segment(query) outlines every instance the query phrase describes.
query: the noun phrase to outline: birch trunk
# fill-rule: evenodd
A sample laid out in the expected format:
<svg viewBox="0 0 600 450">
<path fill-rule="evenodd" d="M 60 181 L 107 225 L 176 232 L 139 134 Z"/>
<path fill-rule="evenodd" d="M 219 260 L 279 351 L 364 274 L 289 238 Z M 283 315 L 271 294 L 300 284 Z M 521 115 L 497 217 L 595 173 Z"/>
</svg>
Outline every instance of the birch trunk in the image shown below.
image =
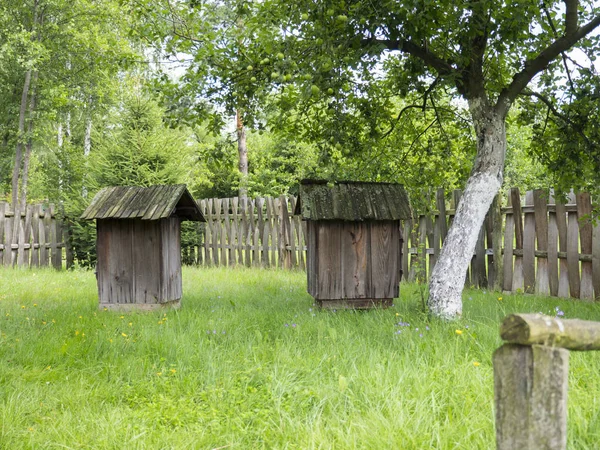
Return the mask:
<svg viewBox="0 0 600 450">
<path fill-rule="evenodd" d="M 239 162 L 238 166 L 240 174 L 239 197 L 243 199 L 247 198 L 248 188 L 247 186 L 248 182 L 248 156 L 246 142 L 246 135 L 241 111 L 238 109 L 236 116 L 236 127 L 238 148 Z"/>
<path fill-rule="evenodd" d="M 480 101 L 472 100 L 469 105 L 474 122 L 477 139 L 477 155 L 474 166 L 457 209 L 455 217 L 430 279 L 428 307 L 433 315 L 446 319 L 454 319 L 462 314 L 462 295 L 467 269 L 473 256 L 480 229 L 492 202 L 502 184 L 506 146 L 505 117 L 499 115 Z"/>
</svg>

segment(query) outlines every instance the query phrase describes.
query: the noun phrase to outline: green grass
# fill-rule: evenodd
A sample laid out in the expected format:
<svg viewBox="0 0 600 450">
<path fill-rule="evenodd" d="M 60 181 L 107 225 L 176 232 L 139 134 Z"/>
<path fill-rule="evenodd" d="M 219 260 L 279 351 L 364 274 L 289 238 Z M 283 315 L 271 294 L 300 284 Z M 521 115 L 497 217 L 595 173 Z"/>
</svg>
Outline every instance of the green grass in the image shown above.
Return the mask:
<svg viewBox="0 0 600 450">
<path fill-rule="evenodd" d="M 256 449 L 260 448 L 297 449 L 483 449 L 494 448 L 492 353 L 500 344 L 497 326 L 506 313 L 530 311 L 552 313 L 557 305 L 568 317 L 600 320 L 600 307 L 594 304 L 520 295 L 502 295 L 471 290 L 464 293 L 464 318 L 457 323 L 430 321 L 420 312 L 417 286 L 403 285 L 393 308 L 366 312 L 322 312 L 313 308 L 303 273 L 262 270 L 184 269 L 184 296 L 180 311 L 123 314 L 98 310 L 93 272 L 24 271 L 0 269 L 0 449 L 66 449 L 75 448 L 108 449 Z M 569 449 L 597 448 L 600 437 L 600 355 L 593 352 L 571 354 L 569 405 Z"/>
</svg>

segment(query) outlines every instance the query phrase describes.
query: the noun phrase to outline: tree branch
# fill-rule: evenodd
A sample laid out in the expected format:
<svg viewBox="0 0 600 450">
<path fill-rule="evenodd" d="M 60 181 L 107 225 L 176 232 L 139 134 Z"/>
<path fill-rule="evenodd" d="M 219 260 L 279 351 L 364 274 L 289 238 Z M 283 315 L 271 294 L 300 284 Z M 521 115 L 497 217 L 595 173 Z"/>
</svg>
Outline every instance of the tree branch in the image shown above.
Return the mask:
<svg viewBox="0 0 600 450">
<path fill-rule="evenodd" d="M 565 35 L 569 36 L 573 34 L 577 31 L 578 25 L 578 17 L 577 13 L 578 5 L 578 0 L 565 0 L 565 7 L 566 11 L 565 18 Z"/>
<path fill-rule="evenodd" d="M 434 54 L 424 47 L 416 44 L 414 42 L 402 39 L 394 40 L 386 40 L 373 38 L 360 40 L 362 45 L 383 45 L 389 50 L 397 50 L 411 55 L 422 60 L 426 65 L 435 70 L 442 76 L 447 76 L 455 74 L 456 72 L 453 62 L 444 59 Z"/>
<path fill-rule="evenodd" d="M 559 36 L 556 28 L 554 22 L 545 2 L 542 2 L 543 9 L 546 16 L 548 22 L 554 34 L 556 40 Z M 562 59 L 563 63 L 567 76 L 567 77 L 571 90 L 575 90 L 574 89 L 573 83 L 571 75 L 567 62 L 566 52 L 561 52 Z M 577 16 L 575 16 L 575 20 L 577 21 Z"/>
<path fill-rule="evenodd" d="M 552 102 L 548 98 L 541 94 L 537 92 L 528 90 L 523 90 L 520 95 L 534 97 L 538 99 L 547 106 L 548 110 L 553 113 L 552 114 L 571 126 L 573 130 L 574 130 L 581 136 L 588 146 L 592 146 L 591 145 L 590 139 L 586 136 L 584 132 L 579 129 L 567 115 L 561 113 Z"/>
<path fill-rule="evenodd" d="M 578 41 L 590 33 L 600 25 L 600 16 L 597 16 L 584 26 L 579 28 L 572 34 L 563 36 L 556 40 L 542 51 L 534 58 L 526 61 L 524 65 L 524 69 L 513 76 L 513 79 L 509 86 L 503 89 L 500 94 L 495 108 L 497 113 L 501 115 L 505 115 L 513 102 L 516 98 L 536 75 L 546 69 L 549 63 L 563 52 L 568 50 Z"/>
</svg>

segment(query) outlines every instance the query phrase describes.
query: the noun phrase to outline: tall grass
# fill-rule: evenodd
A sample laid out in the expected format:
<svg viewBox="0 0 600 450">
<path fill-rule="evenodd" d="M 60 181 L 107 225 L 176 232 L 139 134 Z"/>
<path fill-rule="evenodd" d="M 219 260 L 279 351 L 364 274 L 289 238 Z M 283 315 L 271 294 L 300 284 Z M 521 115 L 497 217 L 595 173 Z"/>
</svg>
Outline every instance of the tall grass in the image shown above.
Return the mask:
<svg viewBox="0 0 600 450">
<path fill-rule="evenodd" d="M 184 296 L 181 309 L 148 313 L 122 313 L 98 310 L 94 273 L 88 272 L 25 271 L 0 269 L 0 448 L 181 449 L 255 449 L 260 448 L 297 449 L 483 449 L 494 448 L 492 352 L 500 345 L 498 322 L 508 313 L 531 311 L 553 314 L 557 306 L 568 317 L 600 320 L 600 310 L 597 304 L 469 290 L 464 293 L 464 317 L 457 323 L 430 321 L 419 309 L 420 300 L 417 286 L 401 285 L 401 296 L 389 310 L 322 312 L 313 307 L 303 273 L 270 270 L 184 269 Z M 569 406 L 569 449 L 597 448 L 600 437 L 600 355 L 590 352 L 571 355 Z"/>
</svg>

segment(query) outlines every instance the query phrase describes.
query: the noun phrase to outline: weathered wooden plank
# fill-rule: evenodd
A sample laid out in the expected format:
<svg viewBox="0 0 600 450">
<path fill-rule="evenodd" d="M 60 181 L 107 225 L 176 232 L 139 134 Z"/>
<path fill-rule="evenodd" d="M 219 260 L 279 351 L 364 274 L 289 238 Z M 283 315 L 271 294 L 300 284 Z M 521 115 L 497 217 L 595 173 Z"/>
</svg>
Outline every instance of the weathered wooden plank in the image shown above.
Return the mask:
<svg viewBox="0 0 600 450">
<path fill-rule="evenodd" d="M 419 218 L 419 244 L 418 246 L 419 250 L 419 254 L 418 263 L 419 263 L 417 276 L 420 282 L 425 282 L 429 279 L 428 275 L 427 266 L 427 232 L 428 234 L 427 225 L 428 221 L 426 215 L 421 215 Z"/>
<path fill-rule="evenodd" d="M 271 234 L 271 230 L 269 216 L 270 207 L 269 204 L 268 197 L 264 199 L 264 204 L 263 221 L 259 223 L 259 229 L 262 229 L 262 234 L 260 235 L 261 243 L 261 265 L 264 267 L 270 267 L 271 263 L 270 242 Z"/>
<path fill-rule="evenodd" d="M 487 287 L 487 283 L 485 259 L 486 258 L 485 251 L 485 232 L 486 226 L 485 221 L 487 220 L 487 216 L 479 231 L 479 235 L 475 249 L 475 255 L 472 259 L 472 281 L 473 285 L 479 288 Z"/>
<path fill-rule="evenodd" d="M 592 243 L 592 276 L 594 292 L 594 297 L 596 300 L 600 298 L 600 222 L 595 224 L 593 228 Z"/>
<path fill-rule="evenodd" d="M 555 198 L 556 207 L 555 205 L 556 213 L 556 221 L 559 239 L 559 251 L 566 253 L 567 251 L 567 216 L 566 207 L 561 198 Z M 560 259 L 559 262 L 558 296 L 564 298 L 569 298 L 569 286 L 568 265 L 568 261 L 565 259 Z"/>
<path fill-rule="evenodd" d="M 225 250 L 223 247 L 223 236 L 221 223 L 222 211 L 222 199 L 218 199 L 214 198 L 213 201 L 213 205 L 215 213 L 214 217 L 213 226 L 213 261 L 216 267 L 226 263 Z"/>
<path fill-rule="evenodd" d="M 524 217 L 523 238 L 523 266 L 524 292 L 529 293 L 535 293 L 535 217 L 533 212 L 526 212 Z M 527 191 L 525 198 L 525 205 L 533 205 L 534 196 L 533 195 L 533 191 Z"/>
<path fill-rule="evenodd" d="M 4 233 L 5 229 L 5 221 L 9 221 L 5 217 L 5 213 L 7 205 L 7 202 L 0 202 L 0 243 L 3 243 L 2 248 L 0 251 L 0 264 L 2 264 L 4 260 L 4 255 L 8 252 L 8 248 L 4 245 L 6 245 Z"/>
<path fill-rule="evenodd" d="M 369 223 L 370 241 L 370 265 L 371 271 L 370 282 L 371 286 L 367 296 L 371 298 L 383 299 L 384 298 L 395 298 L 399 296 L 399 286 L 401 269 L 399 256 L 400 248 L 400 226 L 399 221 L 379 221 Z"/>
<path fill-rule="evenodd" d="M 447 235 L 448 229 L 446 218 L 447 212 L 446 213 L 445 197 L 445 193 L 443 188 L 439 188 L 436 193 L 436 206 L 438 211 L 438 215 L 440 227 L 440 241 L 443 243 Z"/>
<path fill-rule="evenodd" d="M 426 215 L 426 230 L 427 234 L 426 247 L 433 250 L 430 254 L 428 251 L 428 275 L 427 279 L 429 279 L 434 267 L 437 260 L 437 256 L 433 248 L 434 246 L 435 233 L 434 226 L 434 222 L 431 215 Z"/>
<path fill-rule="evenodd" d="M 489 216 L 490 217 L 488 231 L 488 244 L 491 244 L 493 255 L 488 256 L 488 265 L 489 269 L 488 283 L 490 288 L 501 291 L 503 286 L 503 259 L 501 254 L 502 250 L 502 246 L 503 220 L 501 212 L 502 194 L 498 193 L 495 197 L 490 209 Z"/>
<path fill-rule="evenodd" d="M 283 267 L 284 250 L 283 247 L 283 233 L 282 224 L 280 223 L 281 209 L 279 198 L 270 198 L 272 206 L 271 210 L 272 212 L 270 223 L 271 225 L 271 234 L 270 251 L 271 265 L 274 267 Z"/>
<path fill-rule="evenodd" d="M 256 244 L 261 246 L 256 248 L 257 256 L 257 265 L 264 265 L 264 261 L 265 257 L 264 252 L 264 232 L 266 223 L 264 222 L 266 221 L 264 217 L 265 213 L 264 211 L 266 202 L 264 198 L 258 198 L 255 200 L 256 204 L 256 222 L 257 226 L 256 230 L 258 237 L 258 241 L 257 239 Z M 268 260 L 268 253 L 266 257 Z M 267 243 L 267 249 L 268 247 L 268 241 Z"/>
<path fill-rule="evenodd" d="M 40 266 L 48 266 L 48 250 L 47 246 L 49 235 L 49 227 L 46 226 L 50 220 L 50 215 L 46 206 L 42 206 L 40 211 L 43 215 L 43 217 L 39 222 L 39 233 L 40 255 Z M 101 244 L 97 243 L 97 247 Z"/>
<path fill-rule="evenodd" d="M 260 256 L 260 252 L 259 239 L 261 235 L 262 223 L 262 203 L 260 197 L 254 200 L 252 205 L 250 209 L 250 220 L 252 236 L 253 255 L 252 262 L 253 266 L 260 266 L 261 262 Z"/>
<path fill-rule="evenodd" d="M 145 304 L 155 304 L 163 301 L 168 295 L 168 286 L 171 280 L 167 274 L 170 263 L 169 256 L 169 246 L 176 244 L 176 240 L 171 240 L 171 235 L 165 224 L 169 219 L 161 219 L 157 221 L 122 219 L 130 223 L 130 227 L 122 229 L 125 233 L 130 232 L 130 237 L 131 242 L 128 247 L 132 253 L 131 260 L 131 266 L 128 270 L 132 271 L 131 282 L 131 299 L 119 299 L 126 303 Z M 125 239 L 126 235 L 120 238 Z"/>
<path fill-rule="evenodd" d="M 295 251 L 291 247 L 294 243 L 292 235 L 292 229 L 293 225 L 290 219 L 288 199 L 282 195 L 279 199 L 281 212 L 279 216 L 281 233 L 281 245 L 283 252 L 282 264 L 284 268 L 289 270 L 296 265 Z"/>
<path fill-rule="evenodd" d="M 243 264 L 248 267 L 252 266 L 251 265 L 251 248 L 252 244 L 251 237 L 251 227 L 248 222 L 248 210 L 250 203 L 247 197 L 243 197 L 240 203 L 241 211 L 241 243 L 244 260 L 243 259 Z"/>
<path fill-rule="evenodd" d="M 541 189 L 535 189 L 533 193 L 534 212 L 535 232 L 537 243 L 537 250 L 548 252 L 548 226 L 547 195 L 545 191 Z M 550 294 L 548 261 L 547 258 L 537 258 L 537 266 L 535 282 L 535 292 L 544 295 Z"/>
<path fill-rule="evenodd" d="M 239 197 L 233 197 L 232 200 L 232 213 L 233 225 L 235 228 L 234 241 L 235 239 L 234 260 L 235 265 L 243 265 L 243 251 L 242 247 L 243 233 L 241 226 L 240 202 L 241 198 Z"/>
<path fill-rule="evenodd" d="M 318 298 L 319 294 L 317 280 L 318 280 L 319 260 L 319 254 L 317 250 L 318 232 L 318 228 L 315 221 L 304 221 L 307 230 L 306 235 L 307 253 L 306 262 L 307 284 L 307 291 L 314 298 Z"/>
<path fill-rule="evenodd" d="M 577 211 L 579 226 L 581 253 L 586 254 L 591 254 L 593 250 L 592 235 L 593 230 L 591 212 L 592 214 L 592 207 L 590 193 L 580 193 L 576 195 Z M 581 261 L 581 268 L 580 298 L 586 300 L 594 300 L 594 292 L 592 279 L 593 275 L 593 262 Z"/>
<path fill-rule="evenodd" d="M 511 212 L 506 214 L 505 230 L 504 235 L 504 250 L 503 275 L 504 273 L 503 288 L 504 291 L 513 291 L 513 256 L 514 234 L 514 221 L 511 207 Z M 508 205 L 511 206 L 512 202 L 510 194 L 508 197 Z"/>
<path fill-rule="evenodd" d="M 31 258 L 32 248 L 34 243 L 33 238 L 32 225 L 34 209 L 34 205 L 27 205 L 26 210 L 24 230 L 24 248 L 23 267 L 31 267 Z M 62 218 L 59 223 L 62 224 Z M 64 243 L 64 240 L 60 241 Z"/>
<path fill-rule="evenodd" d="M 212 233 L 212 225 L 213 221 L 212 212 L 212 202 L 209 200 L 205 200 L 203 203 L 204 210 L 202 211 L 206 221 L 204 224 L 204 240 L 205 264 L 210 266 L 213 262 L 212 255 L 212 242 L 213 238 Z"/>
<path fill-rule="evenodd" d="M 331 299 L 338 298 L 347 298 L 352 299 L 369 297 L 371 286 L 371 274 L 369 269 L 368 258 L 370 253 L 369 222 L 343 222 L 341 225 L 340 247 L 341 257 L 341 268 L 339 265 L 333 266 L 336 270 L 332 276 L 342 277 L 342 296 L 330 297 Z M 339 230 L 335 228 L 331 230 L 332 234 Z M 335 260 L 333 254 L 331 260 Z M 331 235 L 328 238 L 333 239 Z"/>
<path fill-rule="evenodd" d="M 549 211 L 548 218 L 548 254 L 547 263 L 548 269 L 549 291 L 551 296 L 557 296 L 558 294 L 559 273 L 558 268 L 558 231 L 557 220 L 555 211 Z M 551 192 L 548 206 L 556 203 Z"/>
<path fill-rule="evenodd" d="M 223 240 L 224 248 L 228 266 L 233 266 L 235 263 L 235 231 L 233 228 L 233 223 L 230 216 L 231 200 L 230 198 L 225 198 L 223 201 L 223 210 L 224 218 L 222 227 L 223 229 Z"/>
<path fill-rule="evenodd" d="M 406 281 L 408 280 L 409 272 L 409 242 L 412 230 L 412 219 L 407 219 L 403 221 L 402 244 L 402 263 L 401 261 L 402 275 L 401 280 Z"/>
<path fill-rule="evenodd" d="M 317 240 L 315 244 L 317 253 L 317 268 L 318 272 L 316 282 L 316 299 L 332 299 L 343 298 L 343 280 L 341 276 L 342 260 L 341 240 L 343 227 L 343 222 L 332 221 L 328 222 L 315 222 Z"/>
<path fill-rule="evenodd" d="M 419 255 L 419 219 L 415 218 L 409 235 L 410 239 L 409 251 L 411 256 L 410 257 L 410 267 L 408 275 L 408 282 L 414 282 L 417 277 L 417 273 L 420 266 Z M 411 251 L 414 250 L 414 253 Z"/>
<path fill-rule="evenodd" d="M 579 227 L 577 213 L 575 212 L 568 212 L 567 239 L 567 261 L 570 297 L 579 298 L 580 294 L 579 245 Z M 570 201 L 574 202 L 575 198 L 573 193 L 570 196 Z"/>
<path fill-rule="evenodd" d="M 512 188 L 510 191 L 511 202 L 513 210 L 513 219 L 515 234 L 515 250 L 523 250 L 523 220 L 520 196 L 519 188 Z M 512 291 L 524 290 L 523 256 L 515 256 L 514 260 L 513 279 L 513 284 Z"/>
<path fill-rule="evenodd" d="M 34 206 L 32 217 L 32 238 L 33 248 L 31 258 L 31 267 L 38 267 L 40 264 L 40 223 L 41 205 L 38 204 Z"/>
<path fill-rule="evenodd" d="M 62 248 L 58 246 L 58 242 L 62 242 L 63 235 L 62 228 L 62 224 L 57 220 L 55 216 L 56 212 L 56 207 L 51 203 L 49 210 L 52 217 L 51 224 L 51 258 L 52 266 L 56 269 L 60 270 L 62 267 Z"/>
<path fill-rule="evenodd" d="M 512 344 L 506 344 L 496 350 L 493 356 L 495 399 L 496 437 L 496 449 L 501 450 L 531 449 L 565 450 L 567 439 L 567 399 L 569 351 L 564 349 L 541 346 L 524 346 Z"/>
<path fill-rule="evenodd" d="M 537 344 L 580 351 L 595 350 L 600 350 L 600 322 L 575 319 L 564 319 L 537 314 L 511 314 L 504 319 L 500 327 L 500 334 L 502 339 L 510 343 L 525 345 L 532 345 Z"/>
</svg>

